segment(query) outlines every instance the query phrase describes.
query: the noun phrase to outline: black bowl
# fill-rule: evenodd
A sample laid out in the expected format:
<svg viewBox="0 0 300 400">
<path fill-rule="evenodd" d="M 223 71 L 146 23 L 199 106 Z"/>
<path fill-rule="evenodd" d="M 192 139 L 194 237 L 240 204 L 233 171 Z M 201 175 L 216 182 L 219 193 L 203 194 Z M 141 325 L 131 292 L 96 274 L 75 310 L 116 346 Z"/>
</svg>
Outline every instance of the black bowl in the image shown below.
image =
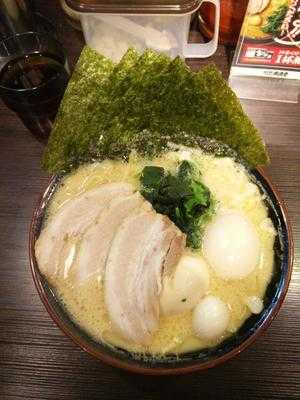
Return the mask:
<svg viewBox="0 0 300 400">
<path fill-rule="evenodd" d="M 269 180 L 260 168 L 249 172 L 250 177 L 258 186 L 265 197 L 270 216 L 278 233 L 274 246 L 275 254 L 274 271 L 272 279 L 268 286 L 264 300 L 264 310 L 259 314 L 250 316 L 236 333 L 215 347 L 176 356 L 169 355 L 160 360 L 151 358 L 145 359 L 121 349 L 111 347 L 95 341 L 84 332 L 77 324 L 73 322 L 68 313 L 56 297 L 54 291 L 39 271 L 34 250 L 35 242 L 40 233 L 46 208 L 62 178 L 57 176 L 52 177 L 34 213 L 30 229 L 29 243 L 30 263 L 34 281 L 40 296 L 49 314 L 63 332 L 83 349 L 105 363 L 137 373 L 157 375 L 179 374 L 211 368 L 237 355 L 252 343 L 270 324 L 280 309 L 286 294 L 291 276 L 293 259 L 293 243 L 290 223 L 288 221 L 286 209 L 283 202 L 272 186 Z"/>
</svg>

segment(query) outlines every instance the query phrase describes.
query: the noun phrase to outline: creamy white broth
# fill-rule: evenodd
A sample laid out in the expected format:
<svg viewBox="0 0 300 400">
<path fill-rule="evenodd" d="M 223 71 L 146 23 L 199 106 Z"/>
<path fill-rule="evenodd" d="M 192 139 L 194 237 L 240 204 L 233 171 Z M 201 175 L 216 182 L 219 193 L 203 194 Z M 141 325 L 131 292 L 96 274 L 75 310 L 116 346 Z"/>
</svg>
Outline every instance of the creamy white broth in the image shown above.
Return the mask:
<svg viewBox="0 0 300 400">
<path fill-rule="evenodd" d="M 88 333 L 95 339 L 116 346 L 124 348 L 130 351 L 163 355 L 169 353 L 181 353 L 215 345 L 237 330 L 251 314 L 247 302 L 252 295 L 262 299 L 271 277 L 273 269 L 273 247 L 275 235 L 275 231 L 260 193 L 256 185 L 251 182 L 244 168 L 229 158 L 217 158 L 211 155 L 205 154 L 198 150 L 185 150 L 170 152 L 154 160 L 141 159 L 133 154 L 128 163 L 120 161 L 106 161 L 83 166 L 64 179 L 62 184 L 55 194 L 48 210 L 49 219 L 66 202 L 78 194 L 93 188 L 100 184 L 110 182 L 127 182 L 139 189 L 139 176 L 145 165 L 158 165 L 175 172 L 180 160 L 190 159 L 197 164 L 202 175 L 202 180 L 208 187 L 217 200 L 217 212 L 224 210 L 234 210 L 246 215 L 255 227 L 261 243 L 261 256 L 260 263 L 253 272 L 244 279 L 227 281 L 216 276 L 213 269 L 209 267 L 210 279 L 209 293 L 218 297 L 226 303 L 230 311 L 230 321 L 226 334 L 214 341 L 200 339 L 193 334 L 192 323 L 192 311 L 177 316 L 161 317 L 159 330 L 153 336 L 152 342 L 147 347 L 127 342 L 113 332 L 104 303 L 103 282 L 92 278 L 80 287 L 74 286 L 70 275 L 69 279 L 56 278 L 51 283 L 55 288 L 59 297 L 75 321 Z M 201 249 L 194 251 L 186 249 L 186 254 L 202 257 Z"/>
</svg>

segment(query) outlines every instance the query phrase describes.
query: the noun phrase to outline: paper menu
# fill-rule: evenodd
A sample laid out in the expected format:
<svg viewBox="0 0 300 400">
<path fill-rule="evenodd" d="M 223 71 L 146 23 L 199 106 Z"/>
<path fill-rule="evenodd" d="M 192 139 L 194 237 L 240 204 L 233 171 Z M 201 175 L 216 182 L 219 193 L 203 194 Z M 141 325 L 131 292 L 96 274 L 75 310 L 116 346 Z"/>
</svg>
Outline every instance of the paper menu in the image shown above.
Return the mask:
<svg viewBox="0 0 300 400">
<path fill-rule="evenodd" d="M 297 102 L 300 92 L 300 0 L 250 0 L 241 31 L 231 68 L 229 82 L 239 97 L 272 101 Z"/>
</svg>

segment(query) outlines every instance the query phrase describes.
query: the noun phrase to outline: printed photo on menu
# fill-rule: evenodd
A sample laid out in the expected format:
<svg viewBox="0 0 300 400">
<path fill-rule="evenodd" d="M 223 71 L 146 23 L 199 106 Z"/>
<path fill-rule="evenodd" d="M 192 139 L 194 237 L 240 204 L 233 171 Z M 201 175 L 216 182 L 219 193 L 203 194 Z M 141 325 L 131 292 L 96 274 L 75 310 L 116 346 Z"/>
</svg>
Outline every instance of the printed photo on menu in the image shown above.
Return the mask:
<svg viewBox="0 0 300 400">
<path fill-rule="evenodd" d="M 260 76 L 291 79 L 300 79 L 300 0 L 250 0 L 242 28 L 232 67 L 232 72 L 239 75 L 250 76 Z"/>
</svg>

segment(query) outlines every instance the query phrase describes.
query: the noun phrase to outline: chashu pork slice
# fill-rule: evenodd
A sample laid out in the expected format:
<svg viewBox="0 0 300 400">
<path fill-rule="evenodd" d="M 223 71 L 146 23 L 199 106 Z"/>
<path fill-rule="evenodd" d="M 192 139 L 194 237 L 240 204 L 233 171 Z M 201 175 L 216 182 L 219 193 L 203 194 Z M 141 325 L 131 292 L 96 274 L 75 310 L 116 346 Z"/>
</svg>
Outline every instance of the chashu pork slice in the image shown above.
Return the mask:
<svg viewBox="0 0 300 400">
<path fill-rule="evenodd" d="M 142 260 L 144 277 L 140 277 L 141 279 L 137 280 L 135 290 L 135 303 L 141 315 L 148 316 L 145 318 L 141 318 L 141 323 L 143 330 L 150 339 L 151 335 L 158 329 L 159 315 L 159 299 L 162 288 L 162 282 L 164 274 L 171 275 L 174 267 L 178 264 L 184 250 L 186 243 L 186 236 L 170 221 L 168 217 L 159 215 L 163 226 L 159 233 L 155 228 L 143 252 Z"/>
<path fill-rule="evenodd" d="M 159 325 L 159 297 L 162 286 L 162 278 L 166 264 L 169 270 L 177 263 L 185 246 L 186 237 L 168 218 L 153 211 L 149 211 L 129 216 L 119 228 L 113 240 L 106 264 L 105 285 L 105 301 L 109 316 L 114 330 L 127 340 L 140 344 L 147 344 Z"/>
<path fill-rule="evenodd" d="M 90 225 L 96 221 L 99 216 L 108 206 L 113 199 L 123 196 L 129 196 L 133 194 L 133 189 L 132 185 L 125 183 L 108 183 L 99 186 L 83 193 L 70 200 L 61 207 L 56 214 L 51 217 L 47 222 L 35 244 L 35 255 L 41 272 L 49 278 L 54 276 L 59 273 L 66 275 L 67 269 L 71 264 L 71 260 L 75 253 L 75 248 L 78 238 Z"/>
<path fill-rule="evenodd" d="M 123 197 L 112 200 L 110 204 L 105 211 L 102 212 L 96 224 L 94 224 L 87 229 L 84 234 L 79 247 L 77 258 L 75 262 L 75 267 L 77 279 L 78 282 L 82 283 L 87 279 L 91 277 L 101 277 L 105 269 L 105 265 L 112 241 L 120 225 L 126 218 L 132 214 L 137 213 L 143 210 L 148 211 L 153 207 L 137 192 L 129 196 Z"/>
</svg>

